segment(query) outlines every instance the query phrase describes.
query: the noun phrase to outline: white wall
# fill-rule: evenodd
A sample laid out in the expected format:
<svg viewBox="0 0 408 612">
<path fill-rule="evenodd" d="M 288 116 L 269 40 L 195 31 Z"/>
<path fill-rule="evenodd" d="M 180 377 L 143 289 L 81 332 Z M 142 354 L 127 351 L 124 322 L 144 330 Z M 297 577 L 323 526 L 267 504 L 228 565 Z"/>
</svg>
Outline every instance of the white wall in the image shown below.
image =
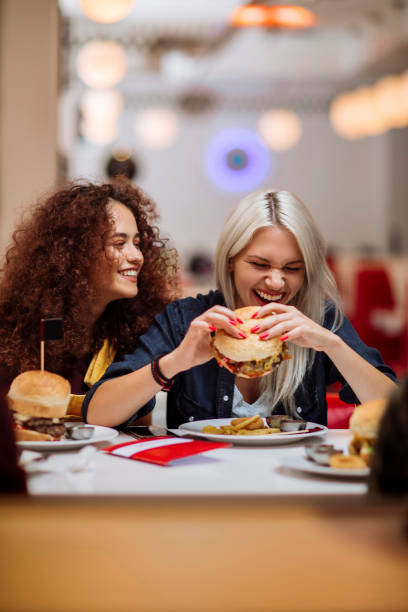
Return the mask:
<svg viewBox="0 0 408 612">
<path fill-rule="evenodd" d="M 387 160 L 387 189 L 385 201 L 388 217 L 388 223 L 390 227 L 390 247 L 397 252 L 401 252 L 408 253 L 408 173 L 407 169 L 408 161 L 408 128 L 391 131 L 388 138 L 389 148 L 389 154 Z"/>
<path fill-rule="evenodd" d="M 272 156 L 272 165 L 277 167 L 259 187 L 275 186 L 293 191 L 309 206 L 330 246 L 353 248 L 366 243 L 382 250 L 387 246 L 387 200 L 385 196 L 389 169 L 387 136 L 352 142 L 342 140 L 333 133 L 325 115 L 310 114 L 302 116 L 303 138 L 292 151 Z M 120 142 L 132 145 L 141 163 L 141 174 L 137 180 L 157 202 L 162 215 L 162 225 L 170 235 L 182 255 L 187 256 L 193 251 L 202 249 L 210 253 L 214 250 L 220 229 L 229 211 L 244 194 L 229 194 L 221 191 L 212 184 L 205 174 L 204 155 L 207 144 L 220 129 L 236 126 L 256 128 L 256 114 L 240 112 L 234 115 L 223 110 L 197 118 L 183 118 L 180 137 L 171 149 L 161 152 L 145 151 L 132 134 L 132 113 L 128 112 L 122 123 Z M 84 176 L 102 179 L 104 164 L 109 155 L 110 147 L 103 149 L 83 144 L 78 145 L 71 166 L 71 174 L 75 177 Z"/>
</svg>

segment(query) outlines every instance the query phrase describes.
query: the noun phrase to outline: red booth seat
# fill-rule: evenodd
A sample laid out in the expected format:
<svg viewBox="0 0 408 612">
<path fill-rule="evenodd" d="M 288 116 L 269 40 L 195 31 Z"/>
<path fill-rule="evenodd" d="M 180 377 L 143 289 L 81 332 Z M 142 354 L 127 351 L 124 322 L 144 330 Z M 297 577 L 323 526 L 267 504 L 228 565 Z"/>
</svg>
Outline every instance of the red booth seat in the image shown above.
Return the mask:
<svg viewBox="0 0 408 612">
<path fill-rule="evenodd" d="M 350 318 L 352 324 L 363 341 L 369 346 L 377 348 L 386 363 L 395 361 L 401 350 L 401 331 L 397 329 L 391 329 L 383 328 L 379 323 L 378 318 L 381 322 L 381 317 L 395 313 L 396 305 L 392 286 L 387 268 L 382 264 L 375 265 L 371 264 L 358 270 L 355 280 L 355 299 L 354 312 Z"/>
<path fill-rule="evenodd" d="M 355 405 L 346 404 L 340 399 L 338 393 L 332 392 L 327 392 L 326 397 L 328 410 L 327 415 L 327 422 L 329 429 L 349 429 L 349 420 L 354 410 Z"/>
</svg>

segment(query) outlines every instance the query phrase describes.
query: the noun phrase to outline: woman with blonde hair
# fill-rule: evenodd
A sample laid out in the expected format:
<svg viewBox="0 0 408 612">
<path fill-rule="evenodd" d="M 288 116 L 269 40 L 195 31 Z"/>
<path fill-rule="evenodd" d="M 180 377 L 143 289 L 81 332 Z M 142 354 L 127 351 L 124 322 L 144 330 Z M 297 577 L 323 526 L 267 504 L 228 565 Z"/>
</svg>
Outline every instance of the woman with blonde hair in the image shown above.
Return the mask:
<svg viewBox="0 0 408 612">
<path fill-rule="evenodd" d="M 147 333 L 142 336 L 135 352 L 110 368 L 103 379 L 89 393 L 85 401 L 83 415 L 90 422 L 105 425 L 117 425 L 154 406 L 154 396 L 160 388 L 168 390 L 167 423 L 171 428 L 189 420 L 283 413 L 323 424 L 327 422 L 326 386 L 337 381 L 341 383 L 340 397 L 346 402 L 357 403 L 388 395 L 394 388 L 395 373 L 383 362 L 378 351 L 364 344 L 342 312 L 335 282 L 326 263 L 324 243 L 308 210 L 298 198 L 289 192 L 269 189 L 251 194 L 242 200 L 229 216 L 221 234 L 216 253 L 217 291 L 174 302 L 160 315 Z M 218 328 L 235 338 L 241 337 L 234 309 L 253 305 L 258 309 L 251 332 L 258 334 L 261 341 L 277 336 L 288 344 L 293 359 L 285 361 L 272 373 L 260 379 L 237 378 L 227 370 L 218 366 L 210 347 L 211 335 Z"/>
</svg>

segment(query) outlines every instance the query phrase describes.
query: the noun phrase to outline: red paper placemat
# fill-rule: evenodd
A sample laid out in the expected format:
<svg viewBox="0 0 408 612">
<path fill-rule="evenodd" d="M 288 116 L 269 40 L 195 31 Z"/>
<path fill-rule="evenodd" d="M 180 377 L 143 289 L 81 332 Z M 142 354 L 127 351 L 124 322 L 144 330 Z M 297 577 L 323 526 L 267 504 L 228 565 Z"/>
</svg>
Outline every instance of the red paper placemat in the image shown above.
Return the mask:
<svg viewBox="0 0 408 612">
<path fill-rule="evenodd" d="M 103 451 L 120 457 L 152 463 L 165 466 L 172 462 L 216 449 L 230 446 L 230 444 L 187 439 L 174 436 L 161 436 L 140 440 L 136 440 L 122 443 L 103 448 Z"/>
</svg>

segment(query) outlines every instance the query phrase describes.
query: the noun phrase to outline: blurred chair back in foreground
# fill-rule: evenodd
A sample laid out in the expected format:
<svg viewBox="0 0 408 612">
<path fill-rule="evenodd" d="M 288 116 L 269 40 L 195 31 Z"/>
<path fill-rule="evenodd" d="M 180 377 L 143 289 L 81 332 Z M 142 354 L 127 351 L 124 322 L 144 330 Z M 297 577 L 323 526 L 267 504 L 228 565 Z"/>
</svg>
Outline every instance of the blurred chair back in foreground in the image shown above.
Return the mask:
<svg viewBox="0 0 408 612">
<path fill-rule="evenodd" d="M 377 441 L 375 445 L 370 476 L 370 490 L 375 493 L 394 496 L 408 496 L 408 376 L 406 376 L 391 396 L 388 405 L 381 422 Z"/>
<path fill-rule="evenodd" d="M 248 497 L 172 497 L 164 495 L 159 501 L 157 497 L 91 498 L 37 498 L 25 503 L 12 500 L 0 505 L 0 609 L 10 612 L 111 611 L 117 612 L 170 610 L 180 612 L 248 611 L 317 612 L 405 610 L 408 599 L 408 542 L 404 538 L 405 508 L 368 504 L 364 497 L 359 500 L 333 495 L 330 501 L 304 498 Z"/>
<path fill-rule="evenodd" d="M 7 401 L 2 397 L 0 397 L 0 493 L 22 493 L 26 492 L 26 485 L 24 472 L 17 464 L 17 451 L 14 437 L 12 417 L 7 405 Z"/>
</svg>

